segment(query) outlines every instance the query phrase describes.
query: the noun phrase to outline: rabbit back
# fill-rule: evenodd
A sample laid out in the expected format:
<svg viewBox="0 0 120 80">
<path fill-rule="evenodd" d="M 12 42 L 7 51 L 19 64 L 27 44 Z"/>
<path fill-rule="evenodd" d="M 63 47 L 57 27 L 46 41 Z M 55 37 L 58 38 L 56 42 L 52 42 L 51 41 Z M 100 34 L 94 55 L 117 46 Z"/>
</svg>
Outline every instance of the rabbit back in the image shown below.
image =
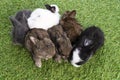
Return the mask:
<svg viewBox="0 0 120 80">
<path fill-rule="evenodd" d="M 39 8 L 33 11 L 28 19 L 28 22 L 29 28 L 33 29 L 31 28 L 41 28 L 46 30 L 51 27 L 58 24 L 60 19 L 60 14 L 58 13 L 53 13 L 50 11 L 46 9 L 41 9 Z M 47 24 L 46 25 L 46 23 L 47 23 Z"/>
<path fill-rule="evenodd" d="M 58 54 L 62 55 L 60 56 L 65 56 L 67 58 L 69 55 L 72 48 L 72 46 L 70 41 L 66 34 L 63 30 L 61 26 L 62 25 L 59 25 L 55 26 L 51 27 L 53 28 L 48 29 L 48 32 L 51 38 L 51 39 L 54 43 L 58 51 Z"/>
</svg>

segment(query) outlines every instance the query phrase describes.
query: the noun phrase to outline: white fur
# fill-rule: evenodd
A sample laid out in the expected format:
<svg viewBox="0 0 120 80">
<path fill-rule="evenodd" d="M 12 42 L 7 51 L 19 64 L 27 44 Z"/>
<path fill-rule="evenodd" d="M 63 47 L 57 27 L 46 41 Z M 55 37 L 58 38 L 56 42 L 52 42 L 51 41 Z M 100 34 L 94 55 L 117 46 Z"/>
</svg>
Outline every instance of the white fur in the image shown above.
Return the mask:
<svg viewBox="0 0 120 80">
<path fill-rule="evenodd" d="M 73 51 L 73 56 L 72 57 L 71 64 L 76 67 L 80 67 L 80 65 L 74 64 L 82 61 L 84 61 L 79 57 L 80 49 L 79 51 L 76 47 L 75 51 Z"/>
<path fill-rule="evenodd" d="M 58 9 L 57 5 L 52 5 L 50 6 L 55 6 L 56 10 L 55 13 L 51 12 L 50 10 L 38 8 L 33 11 L 28 19 L 28 24 L 30 29 L 35 28 L 41 28 L 46 30 L 51 27 L 55 25 L 59 24 L 60 16 L 59 11 L 59 7 Z"/>
<path fill-rule="evenodd" d="M 84 45 L 86 46 L 90 45 L 92 41 L 88 39 L 85 39 Z"/>
</svg>

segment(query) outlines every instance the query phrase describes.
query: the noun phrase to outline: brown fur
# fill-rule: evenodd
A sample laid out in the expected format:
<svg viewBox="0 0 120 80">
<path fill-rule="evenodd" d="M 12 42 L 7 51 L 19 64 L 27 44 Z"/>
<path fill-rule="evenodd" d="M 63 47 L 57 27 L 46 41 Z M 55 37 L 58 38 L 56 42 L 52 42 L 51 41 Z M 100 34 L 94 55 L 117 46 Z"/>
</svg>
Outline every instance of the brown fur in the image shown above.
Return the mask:
<svg viewBox="0 0 120 80">
<path fill-rule="evenodd" d="M 75 10 L 71 11 L 66 11 L 63 15 L 60 21 L 60 23 L 62 26 L 67 35 L 70 40 L 72 44 L 74 44 L 77 38 L 81 33 L 83 29 L 82 28 L 82 27 L 75 18 L 76 12 Z"/>
<path fill-rule="evenodd" d="M 51 38 L 51 39 L 54 43 L 56 47 L 57 52 L 55 58 L 56 60 L 60 62 L 61 59 L 60 56 L 65 59 L 67 59 L 69 55 L 72 48 L 71 42 L 70 41 L 66 34 L 63 30 L 61 25 L 58 25 L 54 26 L 52 28 L 48 29 L 48 32 Z"/>
<path fill-rule="evenodd" d="M 40 29 L 33 29 L 29 31 L 26 36 L 25 41 L 25 45 L 28 50 L 32 53 L 33 59 L 35 62 L 36 66 L 41 67 L 41 60 L 42 58 L 48 60 L 46 59 L 52 58 L 55 54 L 55 47 L 53 43 L 50 39 L 49 35 L 46 30 Z"/>
</svg>

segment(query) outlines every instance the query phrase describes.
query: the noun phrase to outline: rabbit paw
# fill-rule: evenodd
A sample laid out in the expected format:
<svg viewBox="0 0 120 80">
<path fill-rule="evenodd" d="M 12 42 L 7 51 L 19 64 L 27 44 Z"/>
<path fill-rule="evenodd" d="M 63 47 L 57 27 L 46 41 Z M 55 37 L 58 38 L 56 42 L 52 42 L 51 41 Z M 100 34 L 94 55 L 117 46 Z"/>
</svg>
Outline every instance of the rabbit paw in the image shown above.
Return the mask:
<svg viewBox="0 0 120 80">
<path fill-rule="evenodd" d="M 61 59 L 62 59 L 60 55 L 59 56 L 57 55 L 54 59 L 56 62 L 61 63 Z"/>
<path fill-rule="evenodd" d="M 37 67 L 41 68 L 42 65 L 41 62 L 35 62 L 35 64 Z"/>
</svg>

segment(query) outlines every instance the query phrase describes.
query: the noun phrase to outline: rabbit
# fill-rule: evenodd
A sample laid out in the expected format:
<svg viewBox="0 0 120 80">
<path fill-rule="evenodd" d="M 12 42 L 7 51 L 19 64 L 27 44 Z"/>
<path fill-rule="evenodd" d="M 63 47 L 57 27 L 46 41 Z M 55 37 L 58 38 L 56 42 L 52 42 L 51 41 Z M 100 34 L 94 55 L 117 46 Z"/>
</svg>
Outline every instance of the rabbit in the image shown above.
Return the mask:
<svg viewBox="0 0 120 80">
<path fill-rule="evenodd" d="M 32 55 L 33 61 L 34 59 L 35 64 L 37 67 L 41 67 L 42 66 L 41 59 L 43 59 L 47 60 L 51 58 L 56 54 L 55 47 L 54 43 L 52 42 L 49 36 L 49 35 L 46 30 L 42 29 L 37 29 L 33 28 L 35 29 L 31 29 L 27 34 L 25 38 L 25 46 Z"/>
<path fill-rule="evenodd" d="M 63 30 L 61 25 L 57 25 L 55 26 L 54 26 L 48 29 L 48 32 L 51 38 L 51 39 L 55 45 L 57 52 L 56 50 L 56 55 L 54 57 L 56 61 L 61 62 L 62 57 L 64 60 L 68 60 L 67 59 L 72 49 L 72 46 L 70 41 L 66 34 Z"/>
<path fill-rule="evenodd" d="M 29 28 L 27 22 L 27 18 L 30 16 L 31 12 L 30 10 L 20 10 L 22 11 L 18 11 L 15 16 L 12 16 L 9 18 L 13 26 L 12 29 L 12 35 L 13 43 L 18 45 L 22 45 L 23 47 L 24 43 L 24 39 L 27 32 L 28 30 L 29 32 Z"/>
<path fill-rule="evenodd" d="M 46 9 L 38 8 L 33 11 L 28 19 L 27 18 L 28 24 L 30 29 L 35 28 L 41 28 L 46 30 L 51 27 L 55 25 L 59 24 L 60 17 L 59 10 L 58 6 L 53 4 L 54 5 L 47 5 L 49 4 L 45 5 L 46 7 Z"/>
<path fill-rule="evenodd" d="M 101 29 L 95 26 L 92 26 L 88 28 L 83 31 L 79 37 L 72 50 L 71 51 L 70 55 L 69 56 L 69 60 L 73 66 L 77 67 L 81 67 L 79 66 L 85 63 L 95 54 L 96 50 L 97 50 L 104 45 L 104 39 L 105 41 L 104 36 L 104 34 Z"/>
<path fill-rule="evenodd" d="M 81 33 L 83 30 L 82 25 L 78 23 L 79 22 L 75 19 L 76 11 L 77 10 L 73 10 L 71 11 L 67 11 L 63 14 L 61 18 L 60 23 L 62 25 L 63 29 L 66 33 L 72 44 L 73 46 L 77 38 Z"/>
</svg>

